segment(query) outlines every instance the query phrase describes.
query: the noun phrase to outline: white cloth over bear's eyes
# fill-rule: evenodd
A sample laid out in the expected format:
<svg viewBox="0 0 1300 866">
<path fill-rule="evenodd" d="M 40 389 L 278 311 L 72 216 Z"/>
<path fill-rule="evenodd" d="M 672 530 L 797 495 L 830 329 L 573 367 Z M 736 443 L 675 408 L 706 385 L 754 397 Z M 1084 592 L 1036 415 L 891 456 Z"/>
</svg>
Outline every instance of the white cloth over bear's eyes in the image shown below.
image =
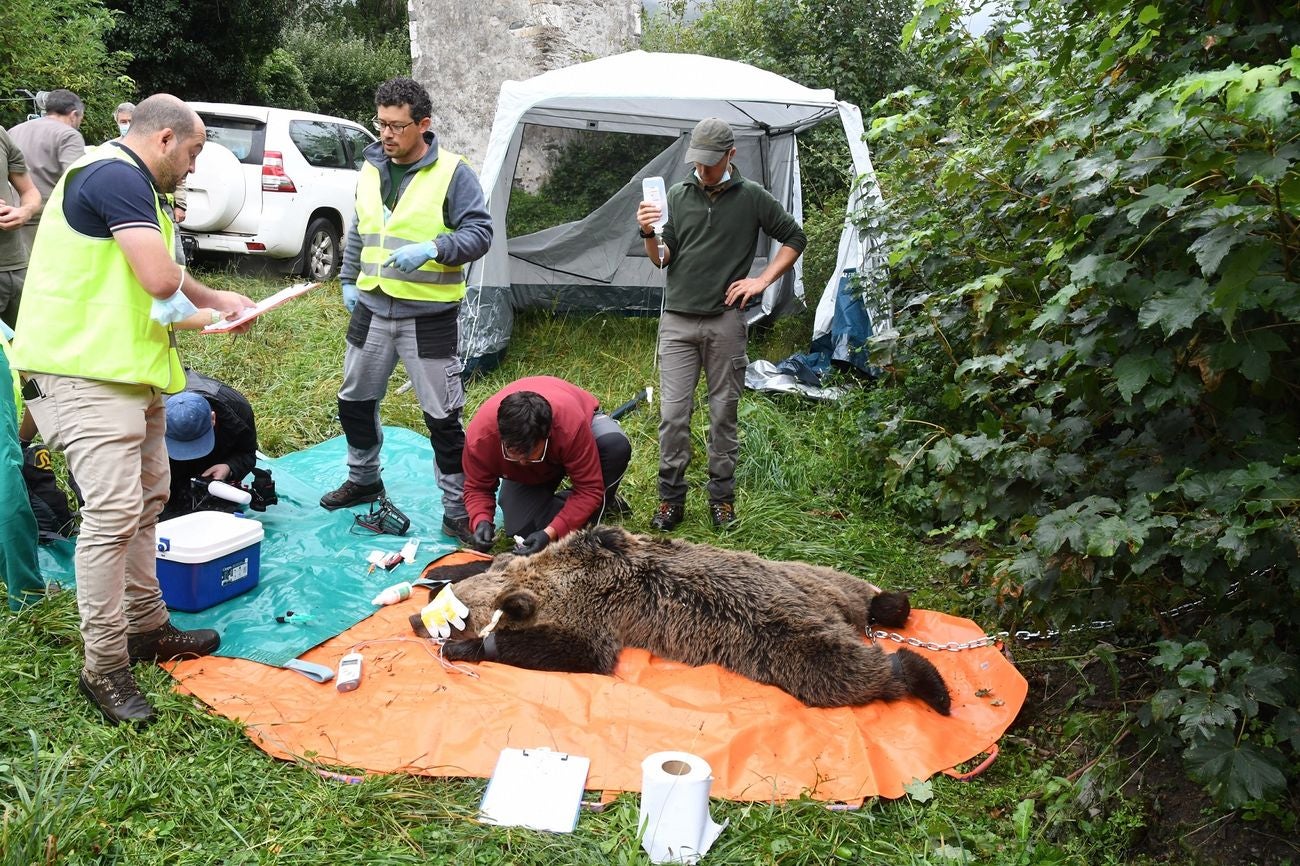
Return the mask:
<svg viewBox="0 0 1300 866">
<path fill-rule="evenodd" d="M 433 637 L 443 639 L 450 637 L 453 628 L 462 630 L 465 625 L 465 618 L 469 613 L 469 608 L 456 597 L 449 583 L 421 610 L 420 617 L 426 628 Z"/>
</svg>

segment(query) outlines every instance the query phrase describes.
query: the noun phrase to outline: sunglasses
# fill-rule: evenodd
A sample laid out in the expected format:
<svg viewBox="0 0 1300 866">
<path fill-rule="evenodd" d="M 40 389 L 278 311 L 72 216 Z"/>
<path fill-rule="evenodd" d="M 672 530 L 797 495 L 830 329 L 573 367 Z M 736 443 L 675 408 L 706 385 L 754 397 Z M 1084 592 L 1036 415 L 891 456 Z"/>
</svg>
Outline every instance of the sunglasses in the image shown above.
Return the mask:
<svg viewBox="0 0 1300 866">
<path fill-rule="evenodd" d="M 501 453 L 504 460 L 519 464 L 539 464 L 545 461 L 546 456 L 549 445 L 549 435 L 544 443 L 541 455 L 535 459 L 524 457 L 517 457 L 513 456 L 507 452 L 505 445 L 501 442 Z"/>
</svg>

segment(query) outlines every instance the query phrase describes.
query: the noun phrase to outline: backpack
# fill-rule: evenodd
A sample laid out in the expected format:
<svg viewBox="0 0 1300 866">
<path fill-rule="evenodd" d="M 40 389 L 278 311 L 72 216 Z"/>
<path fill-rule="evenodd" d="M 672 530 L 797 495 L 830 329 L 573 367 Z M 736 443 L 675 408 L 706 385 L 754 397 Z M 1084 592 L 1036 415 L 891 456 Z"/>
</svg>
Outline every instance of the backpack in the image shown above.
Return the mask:
<svg viewBox="0 0 1300 866">
<path fill-rule="evenodd" d="M 37 521 L 40 541 L 44 543 L 61 538 L 70 538 L 76 531 L 76 521 L 64 490 L 59 484 L 53 468 L 48 448 L 40 444 L 30 444 L 23 448 L 23 462 L 22 473 L 27 489 L 30 504 Z"/>
</svg>

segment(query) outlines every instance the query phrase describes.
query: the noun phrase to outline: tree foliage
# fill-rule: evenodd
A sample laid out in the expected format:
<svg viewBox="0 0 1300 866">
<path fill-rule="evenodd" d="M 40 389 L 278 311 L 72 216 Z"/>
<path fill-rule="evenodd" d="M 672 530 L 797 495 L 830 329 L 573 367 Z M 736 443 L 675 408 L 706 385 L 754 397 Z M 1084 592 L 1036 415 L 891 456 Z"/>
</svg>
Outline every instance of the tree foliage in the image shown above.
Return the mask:
<svg viewBox="0 0 1300 866">
<path fill-rule="evenodd" d="M 114 107 L 133 92 L 133 84 L 125 74 L 128 55 L 107 49 L 104 38 L 114 25 L 113 17 L 98 0 L 7 0 L 0 4 L 0 92 L 0 125 L 10 127 L 22 121 L 36 107 L 18 92 L 68 88 L 80 95 L 88 107 L 82 130 L 88 141 L 97 142 L 117 134 L 110 115 Z"/>
<path fill-rule="evenodd" d="M 1111 619 L 1130 634 L 1163 638 L 1152 664 L 1167 682 L 1138 716 L 1141 722 L 1182 742 L 1188 768 L 1221 802 L 1238 807 L 1282 797 L 1300 756 L 1300 676 L 1295 662 L 1300 619 L 1300 46 L 1297 8 L 1241 1 L 1017 0 L 1012 16 L 978 39 L 961 29 L 961 11 L 952 0 L 926 0 L 905 34 L 936 75 L 932 89 L 909 88 L 882 102 L 870 133 L 889 211 L 871 216 L 887 223 L 898 333 L 878 359 L 895 378 L 864 422 L 867 468 L 893 500 L 928 526 L 949 530 L 964 545 L 946 559 L 965 579 L 987 579 L 1009 619 L 1072 624 Z"/>
<path fill-rule="evenodd" d="M 140 95 L 169 92 L 183 99 L 228 102 L 254 102 L 256 94 L 256 71 L 279 44 L 281 32 L 291 5 L 287 0 L 219 0 L 215 2 L 191 3 L 180 0 L 105 0 L 105 5 L 118 14 L 117 25 L 108 36 L 109 48 L 133 55 L 128 70 L 137 83 Z"/>
<path fill-rule="evenodd" d="M 284 31 L 282 47 L 267 57 L 257 75 L 257 91 L 264 104 L 319 112 L 344 117 L 364 124 L 374 115 L 374 93 L 379 84 L 391 77 L 411 74 L 409 44 L 404 37 L 358 35 L 320 23 L 294 24 Z"/>
<path fill-rule="evenodd" d="M 295 21 L 303 25 L 323 25 L 336 32 L 384 40 L 393 39 L 404 43 L 404 48 L 409 55 L 409 14 L 407 0 L 305 0 L 296 4 Z"/>
<path fill-rule="evenodd" d="M 741 61 L 785 76 L 809 87 L 834 89 L 838 98 L 866 107 L 892 91 L 917 82 L 921 67 L 898 47 L 901 32 L 911 15 L 912 3 L 898 0 L 714 0 L 702 8 L 697 17 L 688 17 L 686 0 L 669 0 L 648 20 L 643 41 L 645 50 L 702 54 Z"/>
</svg>

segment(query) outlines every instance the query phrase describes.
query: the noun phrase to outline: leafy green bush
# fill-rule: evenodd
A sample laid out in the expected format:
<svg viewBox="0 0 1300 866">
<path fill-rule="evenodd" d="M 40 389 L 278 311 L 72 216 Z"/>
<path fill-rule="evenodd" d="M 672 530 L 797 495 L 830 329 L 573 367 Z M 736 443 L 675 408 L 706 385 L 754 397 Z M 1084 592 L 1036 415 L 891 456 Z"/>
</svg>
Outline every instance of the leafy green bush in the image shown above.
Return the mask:
<svg viewBox="0 0 1300 866">
<path fill-rule="evenodd" d="M 88 107 L 81 131 L 89 144 L 96 144 L 119 134 L 111 113 L 120 102 L 135 95 L 135 83 L 125 74 L 130 55 L 109 50 L 104 44 L 116 21 L 98 0 L 6 0 L 0 4 L 0 108 L 0 125 L 9 128 L 21 122 L 36 108 L 31 101 L 20 98 L 19 89 L 33 92 L 67 87 L 77 93 Z"/>
<path fill-rule="evenodd" d="M 1007 618 L 1075 624 L 1104 618 L 1137 635 L 1166 638 L 1152 664 L 1167 681 L 1138 719 L 1183 744 L 1189 770 L 1231 807 L 1276 800 L 1296 773 L 1300 742 L 1300 683 L 1295 656 L 1300 628 L 1300 412 L 1300 47 L 1300 12 L 1237 0 L 1190 2 L 1020 0 L 1014 16 L 978 39 L 963 31 L 956 2 L 927 0 L 905 33 L 939 74 L 934 90 L 907 89 L 881 102 L 870 133 L 889 203 L 886 215 L 899 333 L 879 358 L 896 379 L 864 419 L 866 472 L 906 510 L 965 543 L 946 559 L 959 572 L 988 579 Z"/>
<path fill-rule="evenodd" d="M 409 46 L 404 36 L 385 35 L 375 36 L 360 35 L 319 22 L 293 23 L 284 30 L 281 46 L 267 57 L 258 70 L 256 88 L 266 105 L 318 112 L 350 119 L 365 124 L 374 116 L 374 94 L 379 84 L 393 76 L 411 74 Z"/>
</svg>

